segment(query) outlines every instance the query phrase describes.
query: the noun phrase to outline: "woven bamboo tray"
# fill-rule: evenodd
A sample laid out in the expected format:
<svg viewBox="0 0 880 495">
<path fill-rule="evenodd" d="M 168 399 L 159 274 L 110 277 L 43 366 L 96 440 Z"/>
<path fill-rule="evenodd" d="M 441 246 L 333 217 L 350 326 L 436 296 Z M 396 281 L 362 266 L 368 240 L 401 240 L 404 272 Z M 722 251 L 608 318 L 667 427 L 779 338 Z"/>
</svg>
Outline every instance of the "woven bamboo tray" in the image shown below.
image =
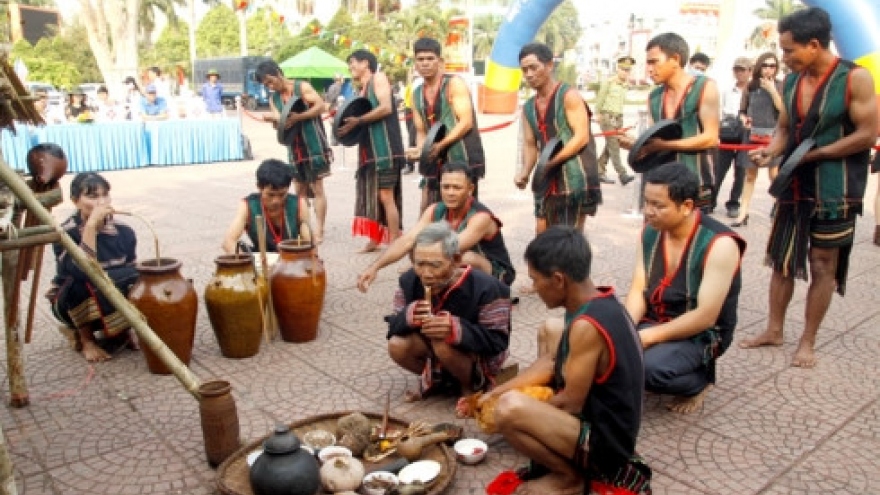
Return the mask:
<svg viewBox="0 0 880 495">
<path fill-rule="evenodd" d="M 246 461 L 247 455 L 256 450 L 261 448 L 268 435 L 261 438 L 242 447 L 221 464 L 217 470 L 217 486 L 220 492 L 225 495 L 254 495 L 249 480 L 249 467 Z M 421 459 L 438 461 L 441 466 L 440 474 L 428 486 L 428 495 L 439 495 L 447 488 L 454 478 L 457 466 L 454 454 L 449 447 L 442 443 L 433 445 L 423 451 Z M 342 412 L 313 416 L 290 424 L 291 430 L 300 438 L 308 431 L 319 429 L 325 430 L 335 433 L 337 420 L 352 412 Z M 392 417 L 388 419 L 389 425 L 401 429 L 406 428 L 410 423 Z M 382 419 L 381 415 L 370 413 L 362 413 L 374 424 L 381 424 Z M 361 459 L 368 472 L 374 464 Z M 397 456 L 391 456 L 379 462 L 382 464 L 398 458 Z"/>
</svg>

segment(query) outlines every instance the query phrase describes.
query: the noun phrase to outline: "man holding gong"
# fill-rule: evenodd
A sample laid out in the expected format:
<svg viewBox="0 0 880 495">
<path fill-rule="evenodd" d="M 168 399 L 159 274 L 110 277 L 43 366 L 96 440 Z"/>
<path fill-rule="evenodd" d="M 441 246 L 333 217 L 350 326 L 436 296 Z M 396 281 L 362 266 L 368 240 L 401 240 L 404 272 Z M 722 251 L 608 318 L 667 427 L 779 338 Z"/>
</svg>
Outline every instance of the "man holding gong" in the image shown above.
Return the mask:
<svg viewBox="0 0 880 495">
<path fill-rule="evenodd" d="M 317 244 L 322 243 L 328 204 L 322 180 L 331 174 L 330 167 L 333 157 L 321 118 L 326 105 L 321 97 L 307 81 L 286 78 L 277 63 L 273 61 L 264 61 L 257 66 L 255 75 L 257 80 L 271 92 L 270 105 L 271 114 L 264 116 L 264 121 L 270 122 L 277 128 L 281 125 L 287 132 L 280 132 L 288 151 L 288 159 L 295 171 L 294 176 L 296 195 L 300 198 L 314 197 L 314 205 L 316 221 L 313 241 Z M 280 122 L 284 110 L 291 100 L 301 100 L 306 108 L 303 112 L 289 111 L 285 122 Z"/>
<path fill-rule="evenodd" d="M 442 123 L 446 130 L 445 135 L 437 141 L 432 143 L 427 163 L 419 163 L 423 173 L 429 172 L 423 179 L 420 212 L 430 205 L 440 201 L 440 180 L 438 162 L 442 158 L 451 161 L 468 163 L 474 184 L 474 197 L 477 198 L 477 181 L 485 176 L 485 163 L 483 147 L 470 92 L 463 78 L 443 72 L 444 59 L 441 54 L 441 45 L 436 39 L 420 38 L 414 43 L 415 68 L 425 81 L 413 91 L 413 122 L 417 133 L 416 148 L 408 150 L 408 157 L 418 160 L 418 154 L 425 144 L 429 129 L 435 124 Z"/>
</svg>

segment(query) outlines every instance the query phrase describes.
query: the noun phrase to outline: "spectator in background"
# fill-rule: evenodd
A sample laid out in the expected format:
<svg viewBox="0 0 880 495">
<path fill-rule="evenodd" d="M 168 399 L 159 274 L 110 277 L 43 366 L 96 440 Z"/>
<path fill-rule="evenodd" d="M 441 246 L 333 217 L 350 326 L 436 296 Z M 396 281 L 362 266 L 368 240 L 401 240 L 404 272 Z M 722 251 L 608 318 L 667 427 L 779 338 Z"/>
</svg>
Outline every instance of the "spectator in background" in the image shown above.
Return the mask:
<svg viewBox="0 0 880 495">
<path fill-rule="evenodd" d="M 139 118 L 141 106 L 141 101 L 144 95 L 134 77 L 128 76 L 124 81 L 126 88 L 126 93 L 124 99 L 124 106 L 126 111 L 125 116 L 125 120 L 138 120 Z"/>
<path fill-rule="evenodd" d="M 343 83 L 343 78 L 341 74 L 337 73 L 334 76 L 334 82 L 329 86 L 325 95 L 325 103 L 326 101 L 328 111 L 332 114 L 334 114 L 339 103 L 339 97 L 341 96 Z M 331 132 L 329 132 L 331 145 L 335 146 L 339 144 L 337 137 Z"/>
<path fill-rule="evenodd" d="M 214 69 L 210 69 L 206 75 L 207 81 L 201 87 L 200 94 L 204 102 L 206 111 L 208 115 L 214 118 L 221 118 L 224 114 L 224 110 L 222 100 L 223 86 L 219 83 L 220 77 L 218 71 Z"/>
<path fill-rule="evenodd" d="M 154 66 L 148 69 L 147 74 L 148 84 L 155 86 L 157 96 L 166 100 L 170 95 L 170 88 L 168 82 L 162 75 L 161 71 L 158 67 Z"/>
<path fill-rule="evenodd" d="M 705 75 L 707 70 L 711 65 L 711 59 L 705 53 L 697 52 L 690 57 L 689 61 L 688 72 L 692 75 Z"/>
<path fill-rule="evenodd" d="M 750 141 L 754 143 L 770 143 L 780 113 L 784 107 L 781 84 L 776 77 L 779 72 L 779 60 L 774 52 L 766 52 L 758 57 L 747 90 L 742 99 L 740 113 L 745 116 L 746 122 L 750 130 L 749 135 Z M 747 157 L 745 164 L 745 182 L 742 193 L 742 203 L 737 220 L 730 225 L 739 228 L 748 224 L 750 203 L 754 190 L 758 169 Z M 779 159 L 767 168 L 771 180 L 775 179 L 778 171 Z M 739 160 L 736 166 L 740 166 Z"/>
<path fill-rule="evenodd" d="M 117 101 L 110 99 L 108 90 L 106 86 L 100 86 L 97 90 L 97 98 L 93 105 L 96 119 L 100 121 L 111 121 L 119 119 L 121 113 L 117 107 Z"/>
<path fill-rule="evenodd" d="M 635 59 L 629 55 L 618 58 L 616 76 L 603 81 L 598 91 L 594 106 L 599 114 L 600 128 L 604 134 L 623 128 L 623 113 L 627 91 L 630 86 L 629 81 L 630 73 L 635 63 Z M 619 144 L 617 137 L 613 135 L 605 135 L 605 147 L 598 160 L 598 166 L 600 182 L 607 184 L 614 184 L 615 180 L 606 176 L 606 165 L 610 160 L 621 182 L 624 186 L 636 178 L 628 174 L 622 163 Z"/>
<path fill-rule="evenodd" d="M 80 120 L 90 119 L 90 110 L 87 103 L 87 97 L 84 92 L 78 89 L 74 89 L 68 96 L 68 104 L 65 110 L 65 115 L 68 121 L 72 122 L 76 122 Z"/>
<path fill-rule="evenodd" d="M 151 84 L 146 87 L 146 93 L 141 102 L 141 116 L 143 120 L 168 120 L 168 108 L 166 99 L 157 95 L 157 88 Z"/>
<path fill-rule="evenodd" d="M 39 113 L 43 120 L 47 124 L 52 124 L 63 123 L 65 120 L 64 115 L 60 112 L 60 108 L 50 106 L 48 94 L 45 90 L 40 90 L 35 93 L 37 99 L 34 103 L 34 107 Z"/>
<path fill-rule="evenodd" d="M 725 177 L 730 169 L 731 163 L 735 163 L 733 183 L 728 200 L 725 205 L 728 218 L 738 218 L 740 211 L 740 198 L 742 194 L 745 176 L 745 168 L 750 161 L 746 150 L 719 149 L 715 172 L 715 186 L 713 192 L 712 208 L 716 206 L 718 196 Z M 732 68 L 735 84 L 721 92 L 721 107 L 722 129 L 729 130 L 744 130 L 745 116 L 741 111 L 741 104 L 744 95 L 748 90 L 750 71 L 753 64 L 749 57 L 737 57 Z M 741 132 L 736 136 L 728 136 L 720 131 L 719 137 L 724 144 L 740 145 L 745 137 Z"/>
</svg>

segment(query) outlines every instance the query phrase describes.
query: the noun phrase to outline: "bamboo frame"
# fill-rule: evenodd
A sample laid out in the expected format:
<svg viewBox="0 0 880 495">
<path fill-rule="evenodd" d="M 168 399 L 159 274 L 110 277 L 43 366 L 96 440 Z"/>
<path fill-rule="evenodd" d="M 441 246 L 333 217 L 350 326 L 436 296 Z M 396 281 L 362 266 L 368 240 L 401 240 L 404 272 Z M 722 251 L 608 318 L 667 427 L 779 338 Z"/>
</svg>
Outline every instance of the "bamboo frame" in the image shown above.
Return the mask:
<svg viewBox="0 0 880 495">
<path fill-rule="evenodd" d="M 14 172 L 4 160 L 0 159 L 0 180 L 6 183 L 16 197 L 43 223 L 53 228 L 60 236 L 60 241 L 74 260 L 110 302 L 132 326 L 142 344 L 147 345 L 171 371 L 189 393 L 198 400 L 201 398 L 198 389 L 200 382 L 197 378 L 158 337 L 149 326 L 143 316 L 118 290 L 97 262 L 84 253 L 80 247 L 62 230 L 49 212 L 38 200 L 33 192 L 18 174 Z"/>
</svg>

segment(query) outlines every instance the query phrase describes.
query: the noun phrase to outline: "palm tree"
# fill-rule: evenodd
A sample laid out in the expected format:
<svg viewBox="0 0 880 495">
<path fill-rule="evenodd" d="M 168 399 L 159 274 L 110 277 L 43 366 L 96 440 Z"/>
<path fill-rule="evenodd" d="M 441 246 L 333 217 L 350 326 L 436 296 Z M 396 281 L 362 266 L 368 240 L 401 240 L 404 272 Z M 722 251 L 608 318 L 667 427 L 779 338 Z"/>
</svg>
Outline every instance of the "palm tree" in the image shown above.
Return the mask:
<svg viewBox="0 0 880 495">
<path fill-rule="evenodd" d="M 760 49 L 769 47 L 774 44 L 770 40 L 770 34 L 775 32 L 775 24 L 782 18 L 792 13 L 797 10 L 803 9 L 804 5 L 797 0 L 765 0 L 765 6 L 754 10 L 752 14 L 764 21 L 755 28 L 749 38 L 749 43 L 752 47 Z"/>
<path fill-rule="evenodd" d="M 578 13 L 571 0 L 567 0 L 556 8 L 549 18 L 544 23 L 536 36 L 536 40 L 547 44 L 555 55 L 560 55 L 565 51 L 572 48 L 576 45 L 581 32 L 582 32 L 578 18 Z"/>
<path fill-rule="evenodd" d="M 760 19 L 777 21 L 789 14 L 805 7 L 797 0 L 765 0 L 765 6 L 754 10 L 753 14 Z"/>
<path fill-rule="evenodd" d="M 141 41 L 144 44 L 148 44 L 156 27 L 156 12 L 161 12 L 168 20 L 170 26 L 177 27 L 179 19 L 175 11 L 175 6 L 186 6 L 186 0 L 142 0 L 140 3 L 140 8 L 138 17 Z"/>
<path fill-rule="evenodd" d="M 473 55 L 474 60 L 484 60 L 488 58 L 494 45 L 497 34 L 503 21 L 503 16 L 484 16 L 477 19 L 474 24 Z"/>
</svg>

